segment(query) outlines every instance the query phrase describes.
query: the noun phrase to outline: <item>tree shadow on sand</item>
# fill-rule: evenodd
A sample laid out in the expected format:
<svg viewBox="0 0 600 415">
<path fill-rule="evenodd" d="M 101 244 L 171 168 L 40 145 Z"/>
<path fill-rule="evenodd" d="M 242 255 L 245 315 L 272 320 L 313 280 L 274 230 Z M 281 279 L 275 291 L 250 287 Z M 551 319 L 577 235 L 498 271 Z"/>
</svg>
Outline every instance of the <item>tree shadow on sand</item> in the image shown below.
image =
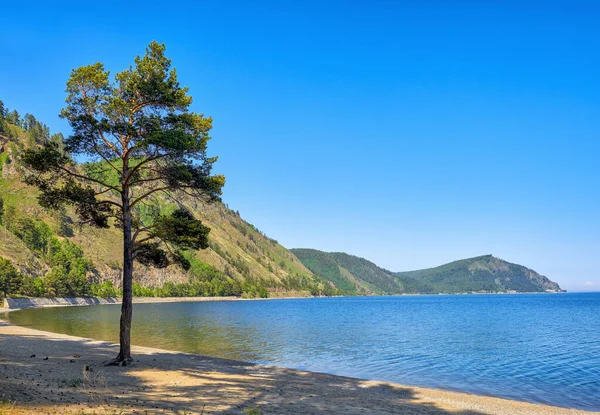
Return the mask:
<svg viewBox="0 0 600 415">
<path fill-rule="evenodd" d="M 244 409 L 259 406 L 264 414 L 374 414 L 481 415 L 485 413 L 467 410 L 451 411 L 438 408 L 434 402 L 427 402 L 412 388 L 362 380 L 180 353 L 156 352 L 141 348 L 134 348 L 135 360 L 131 367 L 103 367 L 102 362 L 114 357 L 118 350 L 117 346 L 104 342 L 67 338 L 58 340 L 35 331 L 27 331 L 15 334 L 0 330 L 0 401 L 15 403 L 16 407 L 35 413 L 87 413 L 242 414 Z"/>
</svg>

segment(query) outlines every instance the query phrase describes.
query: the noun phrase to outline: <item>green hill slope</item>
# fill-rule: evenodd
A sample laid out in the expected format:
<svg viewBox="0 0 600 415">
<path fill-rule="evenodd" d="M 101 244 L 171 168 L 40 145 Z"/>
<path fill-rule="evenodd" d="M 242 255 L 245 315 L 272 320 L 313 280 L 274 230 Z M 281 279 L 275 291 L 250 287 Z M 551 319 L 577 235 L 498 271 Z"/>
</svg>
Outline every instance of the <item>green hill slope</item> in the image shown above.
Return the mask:
<svg viewBox="0 0 600 415">
<path fill-rule="evenodd" d="M 330 254 L 312 249 L 293 249 L 292 252 L 309 270 L 334 284 L 340 290 L 346 293 L 360 292 L 357 286 L 357 282 L 351 273 L 339 266 L 338 264 Z"/>
<path fill-rule="evenodd" d="M 511 263 L 489 255 L 461 260 L 433 268 L 414 271 L 396 273 L 400 277 L 411 278 L 430 285 L 438 292 L 454 293 L 483 291 L 488 292 L 505 292 L 509 291 L 528 292 L 561 291 L 559 285 L 534 271 L 523 266 Z"/>
<path fill-rule="evenodd" d="M 292 249 L 292 251 L 308 269 L 320 277 L 332 283 L 345 294 L 361 294 L 370 295 L 424 293 L 434 292 L 431 286 L 415 279 L 402 277 L 380 267 L 366 259 L 340 252 L 329 253 L 311 249 Z"/>
<path fill-rule="evenodd" d="M 47 127 L 28 114 L 21 118 L 14 112 L 4 111 L 5 117 L 0 116 L 0 199 L 3 204 L 0 221 L 0 256 L 10 260 L 20 272 L 37 277 L 43 277 L 50 271 L 62 266 L 61 272 L 69 274 L 72 263 L 57 257 L 56 249 L 71 250 L 76 258 L 83 257 L 86 277 L 90 282 L 97 283 L 108 280 L 118 287 L 120 283 L 120 267 L 122 255 L 122 237 L 118 228 L 98 229 L 77 226 L 75 213 L 68 209 L 58 212 L 45 211 L 37 203 L 37 190 L 23 183 L 23 170 L 19 160 L 23 150 L 47 140 L 62 141 L 62 135 L 51 135 Z M 331 284 L 322 282 L 288 250 L 244 220 L 239 214 L 220 202 L 206 207 L 189 198 L 180 201 L 211 229 L 209 249 L 189 253 L 193 268 L 187 272 L 173 266 L 162 269 L 147 268 L 137 263 L 134 281 L 143 287 L 157 288 L 167 285 L 171 292 L 174 284 L 195 283 L 197 287 L 204 287 L 201 294 L 228 295 L 232 285 L 251 296 L 262 295 L 267 290 L 271 296 L 303 296 L 333 292 Z M 160 210 L 174 209 L 176 205 L 173 201 L 161 199 Z M 175 296 L 195 293 L 169 292 Z M 75 247 L 81 247 L 82 255 L 77 254 Z"/>
<path fill-rule="evenodd" d="M 561 291 L 560 287 L 549 279 L 525 267 L 507 262 L 489 255 L 457 261 L 434 268 L 415 271 L 395 273 L 388 271 L 365 259 L 343 253 L 330 253 L 309 249 L 292 249 L 291 251 L 315 274 L 332 283 L 346 294 L 387 294 L 493 292 L 532 292 Z"/>
</svg>

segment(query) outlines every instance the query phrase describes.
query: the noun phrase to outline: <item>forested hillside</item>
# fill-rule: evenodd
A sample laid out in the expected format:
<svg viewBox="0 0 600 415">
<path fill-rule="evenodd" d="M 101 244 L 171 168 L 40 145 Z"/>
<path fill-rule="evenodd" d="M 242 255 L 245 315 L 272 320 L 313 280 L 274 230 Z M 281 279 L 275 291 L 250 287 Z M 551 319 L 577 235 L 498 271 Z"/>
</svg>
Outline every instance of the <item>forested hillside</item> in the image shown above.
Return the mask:
<svg viewBox="0 0 600 415">
<path fill-rule="evenodd" d="M 122 237 L 118 228 L 100 229 L 78 226 L 76 213 L 68 208 L 55 211 L 44 210 L 37 202 L 38 193 L 36 189 L 23 183 L 24 171 L 20 158 L 24 150 L 50 140 L 61 146 L 63 141 L 62 134 L 51 134 L 49 128 L 29 113 L 22 117 L 16 110 L 9 110 L 0 102 L 0 246 L 1 269 L 5 270 L 0 283 L 0 294 L 47 295 L 113 295 L 117 293 L 121 279 Z M 331 294 L 337 292 L 329 282 L 324 283 L 310 271 L 288 250 L 244 220 L 239 214 L 220 202 L 206 206 L 190 198 L 178 199 L 211 229 L 209 236 L 210 249 L 184 253 L 192 266 L 187 272 L 173 265 L 162 269 L 148 268 L 140 264 L 136 266 L 134 291 L 136 295 L 177 296 L 240 295 L 253 296 L 312 295 Z M 139 205 L 141 215 L 153 215 L 174 210 L 177 204 L 165 197 L 157 199 L 155 206 Z M 83 163 L 79 168 L 91 171 L 99 166 Z"/>
<path fill-rule="evenodd" d="M 414 279 L 397 276 L 392 272 L 384 269 L 365 259 L 344 253 L 329 253 L 311 249 L 292 249 L 291 251 L 298 257 L 307 268 L 317 275 L 331 282 L 345 294 L 354 295 L 358 294 L 365 295 L 404 294 L 427 293 L 434 291 L 431 287 Z"/>
<path fill-rule="evenodd" d="M 346 294 L 407 294 L 493 292 L 532 292 L 561 291 L 560 287 L 549 279 L 525 267 L 507 262 L 489 255 L 461 260 L 434 268 L 415 271 L 395 273 L 384 269 L 365 259 L 343 253 L 330 253 L 309 249 L 292 249 L 291 251 L 314 273 L 331 282 Z"/>
<path fill-rule="evenodd" d="M 473 258 L 461 260 L 433 268 L 414 271 L 396 273 L 396 277 L 411 278 L 423 283 L 433 286 L 436 292 L 458 293 L 471 291 L 494 292 L 530 292 L 561 291 L 559 285 L 534 271 L 523 266 L 507 262 L 491 255 L 487 255 Z"/>
</svg>

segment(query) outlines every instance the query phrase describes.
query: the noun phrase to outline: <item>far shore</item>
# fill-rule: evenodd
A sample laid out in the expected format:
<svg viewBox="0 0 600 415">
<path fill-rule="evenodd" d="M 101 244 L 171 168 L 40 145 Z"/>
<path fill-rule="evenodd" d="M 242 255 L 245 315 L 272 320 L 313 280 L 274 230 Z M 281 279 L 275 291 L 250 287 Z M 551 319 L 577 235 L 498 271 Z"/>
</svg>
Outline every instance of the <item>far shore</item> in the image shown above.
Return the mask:
<svg viewBox="0 0 600 415">
<path fill-rule="evenodd" d="M 6 299 L 0 299 L 0 312 L 12 311 L 29 308 L 39 308 L 96 305 L 121 304 L 121 298 L 78 297 L 74 298 L 44 297 L 30 297 L 26 298 L 15 298 L 15 303 L 22 301 L 28 302 L 20 306 L 17 304 L 9 305 Z M 369 297 L 371 296 L 341 296 L 325 297 L 303 296 L 276 296 L 265 298 L 247 298 L 232 296 L 224 296 L 220 297 L 133 297 L 133 304 L 156 303 L 191 302 L 241 301 L 279 300 L 290 299 L 315 298 Z M 462 293 L 408 294 L 386 295 L 390 297 L 419 296 L 457 296 L 480 295 L 518 295 L 541 294 L 563 294 L 567 291 L 561 292 L 509 292 L 487 293 Z"/>
<path fill-rule="evenodd" d="M 3 303 L 0 303 L 0 311 L 14 311 L 22 309 L 81 306 L 121 304 L 122 298 L 75 297 L 71 298 L 47 297 L 34 297 L 26 298 L 4 299 Z M 246 301 L 269 300 L 295 299 L 308 298 L 318 298 L 316 297 L 280 297 L 258 298 L 247 298 L 231 296 L 224 296 L 220 297 L 133 297 L 133 304 L 158 303 L 191 302 L 208 302 L 231 301 Z M 9 304 L 9 301 L 14 301 L 15 304 Z M 18 304 L 22 302 L 25 304 Z"/>
<path fill-rule="evenodd" d="M 253 408 L 260 408 L 263 414 L 324 414 L 489 415 L 576 415 L 595 413 L 475 395 L 372 381 L 242 362 L 177 352 L 134 346 L 134 364 L 127 367 L 104 367 L 102 363 L 118 354 L 118 346 L 110 343 L 19 327 L 0 320 L 0 414 L 243 414 Z"/>
</svg>

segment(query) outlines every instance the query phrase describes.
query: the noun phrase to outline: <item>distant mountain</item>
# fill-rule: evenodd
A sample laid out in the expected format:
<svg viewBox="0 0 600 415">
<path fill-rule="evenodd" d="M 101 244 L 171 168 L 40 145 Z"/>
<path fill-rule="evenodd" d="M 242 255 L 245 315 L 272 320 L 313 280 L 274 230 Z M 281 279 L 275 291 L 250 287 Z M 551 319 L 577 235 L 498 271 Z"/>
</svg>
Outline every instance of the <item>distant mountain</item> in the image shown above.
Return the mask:
<svg viewBox="0 0 600 415">
<path fill-rule="evenodd" d="M 311 249 L 291 249 L 292 253 L 312 272 L 323 279 L 331 282 L 341 291 L 346 294 L 362 294 L 366 295 L 381 294 L 427 293 L 434 292 L 433 287 L 415 279 L 396 275 L 392 272 L 382 268 L 363 258 L 339 252 L 329 253 Z"/>
<path fill-rule="evenodd" d="M 315 274 L 325 280 L 329 281 L 345 294 L 391 294 L 436 293 L 493 292 L 532 292 L 561 291 L 560 287 L 546 277 L 521 265 L 513 264 L 489 255 L 461 260 L 430 269 L 397 273 L 386 270 L 365 259 L 343 253 L 329 253 L 311 249 L 291 249 L 292 253 L 296 255 L 305 266 Z"/>
<path fill-rule="evenodd" d="M 507 292 L 511 291 L 520 292 L 531 292 L 562 291 L 558 284 L 528 268 L 502 260 L 491 255 L 477 257 L 461 260 L 433 268 L 407 272 L 395 273 L 397 277 L 411 278 L 432 286 L 436 292 L 458 293 L 465 292 Z"/>
</svg>

